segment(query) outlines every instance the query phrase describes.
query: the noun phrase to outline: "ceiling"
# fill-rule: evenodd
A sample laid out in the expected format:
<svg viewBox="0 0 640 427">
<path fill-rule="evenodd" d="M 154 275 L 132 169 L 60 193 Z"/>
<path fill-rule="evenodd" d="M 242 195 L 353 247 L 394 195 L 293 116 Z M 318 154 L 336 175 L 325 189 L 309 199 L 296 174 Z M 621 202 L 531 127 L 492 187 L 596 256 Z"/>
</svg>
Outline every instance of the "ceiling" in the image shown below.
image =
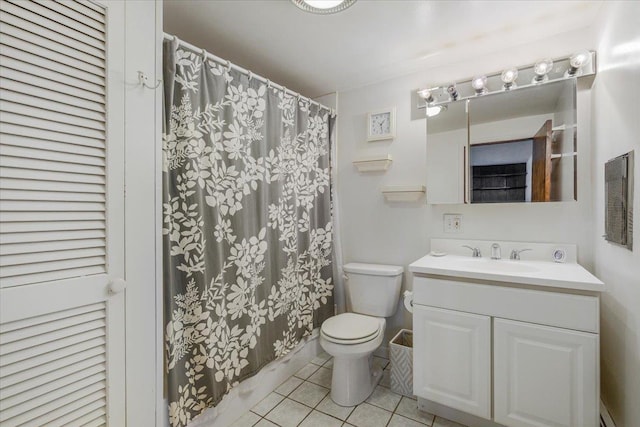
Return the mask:
<svg viewBox="0 0 640 427">
<path fill-rule="evenodd" d="M 481 1 L 477 0 L 459 1 L 359 0 L 346 11 L 333 15 L 314 15 L 301 10 L 287 0 L 164 0 L 164 31 L 309 97 L 315 97 L 332 92 L 346 90 L 432 67 L 446 65 L 587 27 L 595 22 L 603 1 Z"/>
</svg>

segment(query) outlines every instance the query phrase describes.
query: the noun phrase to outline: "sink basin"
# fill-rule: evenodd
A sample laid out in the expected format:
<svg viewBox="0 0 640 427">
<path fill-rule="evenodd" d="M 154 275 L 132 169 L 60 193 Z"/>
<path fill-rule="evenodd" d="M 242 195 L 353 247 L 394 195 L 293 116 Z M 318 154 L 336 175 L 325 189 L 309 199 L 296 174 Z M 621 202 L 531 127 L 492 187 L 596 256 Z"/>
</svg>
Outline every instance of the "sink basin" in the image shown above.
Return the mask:
<svg viewBox="0 0 640 427">
<path fill-rule="evenodd" d="M 468 259 L 457 259 L 456 262 L 460 268 L 477 270 L 481 270 L 486 272 L 505 273 L 531 273 L 539 271 L 539 268 L 517 261 L 499 260 L 494 260 L 483 258 L 470 258 Z"/>
<path fill-rule="evenodd" d="M 569 244 L 525 242 L 443 239 L 431 239 L 431 252 L 409 265 L 409 271 L 418 276 L 431 276 L 435 279 L 441 278 L 481 280 L 484 285 L 496 285 L 503 283 L 514 285 L 541 286 L 547 288 L 561 288 L 600 292 L 604 291 L 604 284 L 598 279 L 577 263 L 577 246 Z M 494 261 L 488 257 L 472 257 L 468 247 L 477 248 L 477 253 L 490 253 L 493 244 L 499 244 L 503 255 L 516 250 L 528 249 L 521 260 L 513 260 L 506 258 Z M 564 262 L 553 262 L 557 250 L 564 254 Z"/>
</svg>

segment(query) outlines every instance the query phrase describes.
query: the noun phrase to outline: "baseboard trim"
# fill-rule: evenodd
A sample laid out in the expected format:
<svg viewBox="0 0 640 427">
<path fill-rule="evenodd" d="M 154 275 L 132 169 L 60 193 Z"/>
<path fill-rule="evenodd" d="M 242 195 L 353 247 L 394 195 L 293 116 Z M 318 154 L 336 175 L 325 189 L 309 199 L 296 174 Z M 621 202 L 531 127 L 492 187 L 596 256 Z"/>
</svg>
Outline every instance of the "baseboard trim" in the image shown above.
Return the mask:
<svg viewBox="0 0 640 427">
<path fill-rule="evenodd" d="M 600 404 L 600 426 L 603 427 L 616 427 L 616 426 L 607 409 L 601 399 Z"/>
</svg>

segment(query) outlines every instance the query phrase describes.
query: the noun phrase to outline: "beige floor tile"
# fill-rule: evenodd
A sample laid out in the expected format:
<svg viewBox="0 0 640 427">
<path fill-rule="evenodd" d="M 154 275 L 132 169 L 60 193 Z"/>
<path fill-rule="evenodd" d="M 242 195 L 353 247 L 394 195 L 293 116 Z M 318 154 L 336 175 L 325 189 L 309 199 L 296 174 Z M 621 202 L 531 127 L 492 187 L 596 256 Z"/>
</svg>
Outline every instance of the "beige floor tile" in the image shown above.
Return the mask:
<svg viewBox="0 0 640 427">
<path fill-rule="evenodd" d="M 267 414 L 265 418 L 283 427 L 297 427 L 300 422 L 311 412 L 312 409 L 302 404 L 289 399 L 285 399 L 273 409 Z"/>
<path fill-rule="evenodd" d="M 314 410 L 307 416 L 299 426 L 302 427 L 341 427 L 342 421 L 320 412 Z"/>
<path fill-rule="evenodd" d="M 254 427 L 279 427 L 279 426 L 264 418 L 257 423 Z"/>
<path fill-rule="evenodd" d="M 329 393 L 329 389 L 318 385 L 311 382 L 305 381 L 287 397 L 291 399 L 304 404 L 313 408 Z"/>
<path fill-rule="evenodd" d="M 328 353 L 324 352 L 320 354 L 312 360 L 311 359 L 311 363 L 321 366 L 328 361 L 331 357 Z"/>
<path fill-rule="evenodd" d="M 367 398 L 366 402 L 382 408 L 392 412 L 394 411 L 400 401 L 402 396 L 393 392 L 388 388 L 377 386 L 374 390 L 372 394 Z"/>
<path fill-rule="evenodd" d="M 317 384 L 330 389 L 331 388 L 332 370 L 327 368 L 321 367 L 307 379 L 310 381 Z"/>
<path fill-rule="evenodd" d="M 391 417 L 392 413 L 383 409 L 366 403 L 362 403 L 356 407 L 350 416 L 348 417 L 347 422 L 357 427 L 385 427 Z"/>
<path fill-rule="evenodd" d="M 274 392 L 272 392 L 250 410 L 262 416 L 266 415 L 266 414 L 284 399 L 284 396 Z"/>
<path fill-rule="evenodd" d="M 390 388 L 390 370 L 386 369 L 383 372 L 382 377 L 379 383 L 379 385 L 385 387 Z"/>
<path fill-rule="evenodd" d="M 351 413 L 355 407 L 354 406 L 346 407 L 338 405 L 331 399 L 330 395 L 327 395 L 318 405 L 315 409 L 325 413 L 342 420 L 346 420 Z"/>
<path fill-rule="evenodd" d="M 299 378 L 295 377 L 291 377 L 288 379 L 275 389 L 276 392 L 280 394 L 285 396 L 289 394 L 303 382 L 303 380 Z"/>
<path fill-rule="evenodd" d="M 302 368 L 297 372 L 294 375 L 299 378 L 307 380 L 309 376 L 311 376 L 319 367 L 319 366 L 315 364 L 309 363 Z"/>
<path fill-rule="evenodd" d="M 407 397 L 403 396 L 395 412 L 400 415 L 425 424 L 431 426 L 435 417 L 434 415 L 429 413 L 418 410 L 416 400 L 411 399 Z"/>
<path fill-rule="evenodd" d="M 334 358 L 332 357 L 326 362 L 325 362 L 323 366 L 327 368 L 332 369 L 333 367 L 334 362 Z"/>
<path fill-rule="evenodd" d="M 424 427 L 427 425 L 399 415 L 398 414 L 394 414 L 389 422 L 388 427 Z"/>
<path fill-rule="evenodd" d="M 379 368 L 384 369 L 388 366 L 389 362 L 389 359 L 385 359 L 377 356 L 374 356 L 373 359 L 373 366 L 376 367 L 381 367 Z"/>
<path fill-rule="evenodd" d="M 466 426 L 460 424 L 440 417 L 436 417 L 433 427 L 464 427 Z"/>
<path fill-rule="evenodd" d="M 257 423 L 261 418 L 260 416 L 252 412 L 247 412 L 234 422 L 230 427 L 251 427 Z"/>
</svg>

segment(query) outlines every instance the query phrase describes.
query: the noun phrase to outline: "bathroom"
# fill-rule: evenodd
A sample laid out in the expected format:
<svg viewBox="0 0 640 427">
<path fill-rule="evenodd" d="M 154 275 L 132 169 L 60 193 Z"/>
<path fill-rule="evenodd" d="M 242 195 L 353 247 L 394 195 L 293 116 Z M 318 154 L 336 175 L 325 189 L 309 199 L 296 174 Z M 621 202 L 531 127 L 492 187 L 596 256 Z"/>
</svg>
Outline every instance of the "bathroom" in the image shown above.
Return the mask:
<svg viewBox="0 0 640 427">
<path fill-rule="evenodd" d="M 117 107 L 108 114 L 107 133 L 123 143 L 108 146 L 107 167 L 117 179 L 109 188 L 127 188 L 125 197 L 111 201 L 107 224 L 109 247 L 121 255 L 110 259 L 102 288 L 110 334 L 119 330 L 121 336 L 109 337 L 105 380 L 109 388 L 121 392 L 101 395 L 107 409 L 92 425 L 169 426 L 165 357 L 163 214 L 162 130 L 164 98 L 163 32 L 326 106 L 336 112 L 333 140 L 334 264 L 365 263 L 403 267 L 401 291 L 416 291 L 410 265 L 436 249 L 435 240 L 456 239 L 462 243 L 499 242 L 506 263 L 511 242 L 576 245 L 577 263 L 605 284 L 599 297 L 599 398 L 606 414 L 605 426 L 640 427 L 640 251 L 605 241 L 605 162 L 640 148 L 640 5 L 631 1 L 468 1 L 357 1 L 340 13 L 321 15 L 302 10 L 290 1 L 104 1 L 68 3 L 70 19 L 60 25 L 73 29 L 82 18 L 77 13 L 94 14 L 96 5 L 105 6 L 112 30 L 109 36 L 108 100 Z M 508 67 L 528 68 L 542 58 L 566 58 L 585 49 L 595 53 L 596 75 L 580 77 L 576 94 L 577 150 L 575 200 L 543 203 L 429 203 L 431 185 L 425 110 L 416 92 L 430 86 L 459 82 L 459 89 L 477 75 L 498 75 Z M 327 390 L 319 404 L 330 405 L 331 360 L 324 351 L 316 328 L 295 350 L 263 367 L 258 374 L 233 386 L 217 407 L 208 409 L 189 426 L 280 425 L 259 402 L 270 396 L 282 404 L 295 390 L 282 391 L 281 384 L 314 384 Z M 28 39 L 18 22 L 32 23 L 61 11 L 59 2 L 2 0 L 2 97 L 0 167 L 2 227 L 34 221 L 52 221 L 54 208 L 28 208 L 31 220 L 17 217 L 19 199 L 12 198 L 22 177 L 14 160 L 23 155 L 11 147 L 29 148 L 4 138 L 15 134 L 12 105 L 22 103 L 14 95 L 18 82 L 42 87 L 40 72 L 15 76 L 17 50 L 46 58 L 46 52 L 24 46 Z M 416 401 L 381 385 L 362 407 L 382 416 L 375 422 L 358 420 L 354 413 L 326 414 L 314 402 L 300 425 L 315 411 L 327 425 L 454 425 L 482 425 L 438 414 L 430 417 L 418 411 Z M 57 290 L 19 281 L 14 273 L 0 276 L 0 323 L 4 326 L 28 318 L 48 315 L 48 306 L 84 296 L 80 283 L 65 283 Z M 373 356 L 389 371 L 389 341 L 402 329 L 413 330 L 412 316 L 399 298 L 394 315 L 387 317 L 384 338 Z M 392 139 L 367 141 L 367 114 L 394 107 L 395 133 Z M 0 362 L 0 414 L 0 423 L 10 426 L 21 395 L 4 374 Z M 392 160 L 385 171 L 362 173 L 352 162 L 371 156 Z M 409 185 L 420 193 L 415 200 L 388 201 L 381 189 Z M 333 299 L 339 314 L 347 310 L 343 272 L 334 273 Z M 33 422 L 44 410 L 43 392 L 35 392 L 20 419 Z M 53 39 L 65 29 L 55 23 L 35 33 Z M 456 234 L 445 230 L 445 214 L 457 217 Z M 70 153 L 100 158 L 91 146 Z M 14 240 L 3 240 L 8 268 Z M 77 217 L 88 228 L 103 217 Z M 5 228 L 0 237 L 34 233 Z M 58 228 L 59 234 L 90 233 L 82 230 Z M 89 424 L 60 417 L 59 425 Z M 56 173 L 63 173 L 79 160 L 68 160 Z M 41 171 L 44 163 L 34 160 L 28 171 Z M 53 186 L 29 190 L 56 192 L 56 178 Z M 96 250 L 82 259 L 96 259 L 103 256 Z M 492 255 L 489 246 L 481 248 L 483 258 Z M 635 196 L 632 206 L 640 212 L 640 197 Z M 637 161 L 634 187 L 640 187 Z M 459 254 L 471 258 L 471 252 L 462 248 Z M 58 153 L 52 142 L 45 151 Z M 29 154 L 30 159 L 56 160 Z"/>
</svg>

